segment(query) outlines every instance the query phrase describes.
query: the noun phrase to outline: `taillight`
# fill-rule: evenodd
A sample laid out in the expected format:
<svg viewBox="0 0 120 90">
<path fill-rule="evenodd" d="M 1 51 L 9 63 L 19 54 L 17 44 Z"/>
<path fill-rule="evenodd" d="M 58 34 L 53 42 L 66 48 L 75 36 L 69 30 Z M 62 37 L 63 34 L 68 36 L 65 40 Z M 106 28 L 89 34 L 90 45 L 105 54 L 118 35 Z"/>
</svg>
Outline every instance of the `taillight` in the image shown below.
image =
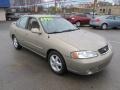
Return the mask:
<svg viewBox="0 0 120 90">
<path fill-rule="evenodd" d="M 100 22 L 100 19 L 95 19 L 95 22 Z"/>
</svg>

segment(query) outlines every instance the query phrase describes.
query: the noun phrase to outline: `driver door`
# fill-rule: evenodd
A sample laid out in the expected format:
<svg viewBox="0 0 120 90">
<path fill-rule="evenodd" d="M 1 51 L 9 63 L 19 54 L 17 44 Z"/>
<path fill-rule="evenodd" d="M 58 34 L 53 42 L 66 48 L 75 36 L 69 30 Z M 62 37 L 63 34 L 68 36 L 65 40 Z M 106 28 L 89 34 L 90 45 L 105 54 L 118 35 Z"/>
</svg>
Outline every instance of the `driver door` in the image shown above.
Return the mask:
<svg viewBox="0 0 120 90">
<path fill-rule="evenodd" d="M 36 28 L 40 30 L 40 26 L 36 18 L 30 17 L 28 23 L 27 27 L 28 31 L 26 35 L 26 39 L 27 47 L 34 52 L 35 52 L 39 54 L 43 55 L 43 50 L 44 52 L 43 48 L 44 50 L 43 46 L 44 46 L 42 43 L 43 39 L 42 34 L 38 33 L 35 33 L 31 31 L 33 28 Z"/>
</svg>

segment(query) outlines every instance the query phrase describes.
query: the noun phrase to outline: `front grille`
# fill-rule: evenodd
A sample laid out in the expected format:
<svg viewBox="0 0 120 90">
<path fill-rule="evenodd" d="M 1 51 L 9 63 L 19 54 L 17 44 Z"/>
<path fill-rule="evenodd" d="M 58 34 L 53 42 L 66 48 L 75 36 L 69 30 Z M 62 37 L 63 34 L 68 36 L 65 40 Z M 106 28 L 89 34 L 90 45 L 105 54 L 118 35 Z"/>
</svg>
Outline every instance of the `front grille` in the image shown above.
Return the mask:
<svg viewBox="0 0 120 90">
<path fill-rule="evenodd" d="M 106 53 L 109 49 L 107 44 L 106 46 L 100 49 L 98 49 L 98 51 L 101 55 L 102 54 Z"/>
</svg>

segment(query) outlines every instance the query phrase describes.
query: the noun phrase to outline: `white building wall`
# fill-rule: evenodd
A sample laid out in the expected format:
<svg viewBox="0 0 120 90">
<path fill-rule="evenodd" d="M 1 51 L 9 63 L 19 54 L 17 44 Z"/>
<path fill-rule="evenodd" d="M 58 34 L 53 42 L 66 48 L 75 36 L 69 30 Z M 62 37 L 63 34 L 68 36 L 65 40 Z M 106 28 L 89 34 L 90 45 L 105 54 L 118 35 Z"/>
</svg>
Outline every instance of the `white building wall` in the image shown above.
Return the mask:
<svg viewBox="0 0 120 90">
<path fill-rule="evenodd" d="M 0 21 L 6 21 L 6 13 L 5 9 L 1 8 L 0 9 Z"/>
</svg>

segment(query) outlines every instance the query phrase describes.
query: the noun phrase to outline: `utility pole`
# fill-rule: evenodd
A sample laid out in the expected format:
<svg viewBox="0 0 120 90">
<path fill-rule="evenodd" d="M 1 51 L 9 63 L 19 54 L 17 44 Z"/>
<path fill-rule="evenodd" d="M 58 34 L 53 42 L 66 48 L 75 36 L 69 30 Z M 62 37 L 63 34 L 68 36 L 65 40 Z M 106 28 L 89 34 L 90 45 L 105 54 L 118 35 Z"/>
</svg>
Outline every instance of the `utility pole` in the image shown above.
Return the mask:
<svg viewBox="0 0 120 90">
<path fill-rule="evenodd" d="M 62 13 L 65 13 L 65 0 L 62 0 Z"/>
<path fill-rule="evenodd" d="M 55 14 L 57 11 L 57 0 L 55 0 Z"/>
<path fill-rule="evenodd" d="M 97 4 L 97 0 L 94 0 L 93 11 L 93 19 L 95 15 L 96 6 Z"/>
</svg>

